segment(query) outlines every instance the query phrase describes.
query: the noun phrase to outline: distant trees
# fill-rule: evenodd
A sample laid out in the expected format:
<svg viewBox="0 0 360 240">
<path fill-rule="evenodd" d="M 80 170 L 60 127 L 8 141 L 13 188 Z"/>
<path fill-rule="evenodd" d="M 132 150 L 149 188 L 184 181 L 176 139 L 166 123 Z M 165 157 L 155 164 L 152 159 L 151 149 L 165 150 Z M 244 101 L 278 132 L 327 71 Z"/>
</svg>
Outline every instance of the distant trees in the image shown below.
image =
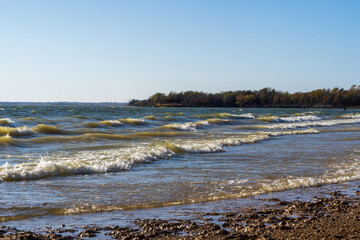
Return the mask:
<svg viewBox="0 0 360 240">
<path fill-rule="evenodd" d="M 175 92 L 170 92 L 169 94 L 157 93 L 145 100 L 131 100 L 129 105 L 134 106 L 173 106 L 196 107 L 336 107 L 340 108 L 353 107 L 360 107 L 360 85 L 353 85 L 350 89 L 346 90 L 337 88 L 329 89 L 319 89 L 308 92 L 299 92 L 291 93 L 275 90 L 271 88 L 266 88 L 256 91 L 247 90 L 222 92 L 220 93 L 207 93 L 195 91 L 189 91 L 177 93 Z"/>
</svg>

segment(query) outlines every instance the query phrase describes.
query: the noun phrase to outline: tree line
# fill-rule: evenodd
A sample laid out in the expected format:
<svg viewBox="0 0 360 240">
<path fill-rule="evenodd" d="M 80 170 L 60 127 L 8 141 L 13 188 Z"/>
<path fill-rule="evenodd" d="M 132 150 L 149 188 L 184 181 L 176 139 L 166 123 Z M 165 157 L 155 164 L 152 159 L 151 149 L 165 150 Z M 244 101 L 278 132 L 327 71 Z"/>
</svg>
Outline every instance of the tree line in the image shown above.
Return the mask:
<svg viewBox="0 0 360 240">
<path fill-rule="evenodd" d="M 161 93 L 157 93 L 145 100 L 136 100 L 134 99 L 129 102 L 129 106 L 149 106 L 160 107 L 164 106 L 179 107 L 279 107 L 302 108 L 337 108 L 360 107 L 360 85 L 353 85 L 347 90 L 342 88 L 324 89 L 319 89 L 308 92 L 298 92 L 292 93 L 280 91 L 270 88 L 264 88 L 260 90 L 248 90 L 230 91 L 218 93 L 206 93 L 197 91 L 171 92 L 167 94 Z"/>
</svg>

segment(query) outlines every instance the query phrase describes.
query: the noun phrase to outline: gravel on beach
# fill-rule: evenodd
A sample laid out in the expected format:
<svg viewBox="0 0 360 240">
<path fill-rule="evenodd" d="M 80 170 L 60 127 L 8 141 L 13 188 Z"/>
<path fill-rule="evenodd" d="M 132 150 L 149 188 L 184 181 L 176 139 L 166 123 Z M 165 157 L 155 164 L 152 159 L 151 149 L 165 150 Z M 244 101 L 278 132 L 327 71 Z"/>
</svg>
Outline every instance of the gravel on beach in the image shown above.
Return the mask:
<svg viewBox="0 0 360 240">
<path fill-rule="evenodd" d="M 194 220 L 169 219 L 165 220 L 159 219 L 134 219 L 135 227 L 122 227 L 118 226 L 98 227 L 91 226 L 76 230 L 64 227 L 57 229 L 51 229 L 45 233 L 34 233 L 0 225 L 0 239 L 99 239 L 101 234 L 101 239 L 214 239 L 360 239 L 360 186 L 351 194 L 345 194 L 339 191 L 328 192 L 328 197 L 315 196 L 309 201 L 302 201 L 298 200 L 288 201 L 272 198 L 263 199 L 265 203 L 262 208 L 241 208 L 236 211 L 228 212 L 208 212 L 199 214 L 198 219 Z"/>
</svg>

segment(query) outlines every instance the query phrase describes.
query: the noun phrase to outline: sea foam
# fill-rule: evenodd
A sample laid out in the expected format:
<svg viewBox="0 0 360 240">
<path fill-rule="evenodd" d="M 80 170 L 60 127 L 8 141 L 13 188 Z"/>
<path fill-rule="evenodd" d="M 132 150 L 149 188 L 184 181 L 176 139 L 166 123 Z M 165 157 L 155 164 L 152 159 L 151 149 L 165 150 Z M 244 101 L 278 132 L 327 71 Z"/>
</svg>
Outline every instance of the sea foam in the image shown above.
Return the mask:
<svg viewBox="0 0 360 240">
<path fill-rule="evenodd" d="M 134 164 L 154 161 L 160 159 L 164 159 L 169 158 L 177 154 L 188 153 L 211 153 L 224 151 L 226 146 L 237 146 L 237 145 L 254 143 L 268 139 L 272 136 L 295 134 L 303 134 L 316 133 L 318 132 L 310 129 L 301 131 L 286 131 L 274 133 L 260 132 L 253 134 L 244 135 L 242 134 L 219 138 L 205 139 L 178 139 L 171 141 L 162 141 L 143 146 L 138 146 L 119 148 L 121 149 L 81 151 L 73 153 L 56 153 L 43 156 L 38 159 L 31 162 L 24 162 L 11 165 L 7 162 L 0 167 L 0 178 L 5 181 L 31 180 L 51 177 L 71 175 L 80 175 L 96 173 L 115 172 L 131 168 Z"/>
<path fill-rule="evenodd" d="M 250 128 L 255 128 L 276 129 L 293 129 L 297 128 L 314 127 L 324 127 L 340 125 L 351 124 L 355 124 L 360 123 L 360 119 L 340 119 L 328 120 L 312 121 L 304 122 L 284 123 L 276 123 L 260 125 L 255 125 L 247 126 Z M 242 128 L 244 127 L 239 127 Z"/>
</svg>

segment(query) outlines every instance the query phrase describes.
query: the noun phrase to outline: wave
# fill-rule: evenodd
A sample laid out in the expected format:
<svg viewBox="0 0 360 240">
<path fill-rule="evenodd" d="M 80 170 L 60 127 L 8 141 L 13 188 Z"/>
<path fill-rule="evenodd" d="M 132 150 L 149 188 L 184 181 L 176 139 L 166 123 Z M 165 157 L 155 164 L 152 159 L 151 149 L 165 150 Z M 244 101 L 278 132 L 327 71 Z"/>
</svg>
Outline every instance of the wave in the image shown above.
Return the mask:
<svg viewBox="0 0 360 240">
<path fill-rule="evenodd" d="M 223 113 L 225 117 L 231 118 L 246 119 L 253 119 L 256 117 L 251 114 L 252 113 L 244 114 L 233 114 Z"/>
<path fill-rule="evenodd" d="M 183 112 L 179 112 L 175 113 L 166 112 L 165 114 L 167 115 L 180 116 L 184 115 L 184 113 Z"/>
<path fill-rule="evenodd" d="M 295 116 L 299 116 L 312 115 L 320 115 L 326 113 L 322 111 L 305 111 L 307 112 L 297 113 L 292 114 Z"/>
<path fill-rule="evenodd" d="M 8 134 L 4 136 L 0 136 L 0 145 L 9 145 L 14 144 L 15 140 Z"/>
<path fill-rule="evenodd" d="M 156 117 L 151 115 L 147 116 L 145 116 L 144 119 L 151 120 L 156 120 Z"/>
<path fill-rule="evenodd" d="M 201 121 L 192 122 L 184 123 L 175 123 L 164 125 L 163 124 L 162 128 L 166 128 L 171 129 L 185 131 L 196 131 L 198 127 L 205 126 L 212 124 L 223 124 L 230 123 L 231 121 L 231 120 L 215 118 L 210 118 L 212 119 L 208 119 Z"/>
<path fill-rule="evenodd" d="M 348 113 L 350 114 L 345 114 L 340 117 L 344 118 L 352 118 L 359 119 L 360 117 L 360 113 Z"/>
<path fill-rule="evenodd" d="M 265 134 L 254 134 L 254 135 L 226 137 L 218 139 L 210 139 L 186 140 L 182 140 L 175 142 L 171 142 L 165 141 L 160 144 L 167 147 L 170 150 L 175 153 L 212 153 L 225 151 L 224 147 L 229 146 L 237 146 L 243 144 L 254 143 L 259 142 L 265 140 L 269 138 L 269 136 Z"/>
<path fill-rule="evenodd" d="M 313 115 L 299 115 L 297 116 L 282 117 L 274 116 L 265 116 L 257 118 L 257 120 L 268 122 L 293 122 L 312 121 L 317 121 L 322 119 L 318 117 Z"/>
<path fill-rule="evenodd" d="M 143 138 L 160 137 L 172 137 L 186 135 L 189 133 L 169 132 L 136 132 L 138 133 L 133 133 L 121 135 L 122 134 L 99 133 L 86 133 L 81 135 L 67 136 L 52 136 L 40 137 L 22 140 L 23 142 L 28 143 L 42 143 L 59 142 L 57 143 L 64 142 L 88 142 L 100 140 L 135 140 Z"/>
<path fill-rule="evenodd" d="M 293 176 L 275 179 L 236 179 L 221 181 L 211 181 L 210 184 L 219 187 L 216 189 L 232 189 L 229 191 L 213 191 L 210 193 L 205 192 L 184 198 L 176 199 L 170 199 L 166 202 L 151 201 L 144 203 L 130 203 L 129 205 L 121 203 L 119 204 L 88 204 L 90 203 L 76 204 L 68 207 L 60 208 L 41 209 L 47 213 L 43 214 L 53 214 L 60 215 L 69 214 L 90 213 L 137 209 L 152 208 L 204 202 L 219 200 L 239 198 L 255 196 L 267 193 L 302 188 L 319 186 L 325 184 L 338 183 L 360 179 L 360 163 L 358 158 L 353 158 L 347 163 L 334 165 L 329 171 L 315 177 L 309 176 L 301 176 L 297 177 Z M 3 221 L 15 220 L 16 216 L 2 217 Z"/>
<path fill-rule="evenodd" d="M 12 126 L 14 122 L 15 121 L 13 121 L 9 118 L 1 118 L 0 121 L 0 125 L 7 126 Z"/>
<path fill-rule="evenodd" d="M 33 134 L 33 131 L 27 127 L 23 126 L 24 127 L 15 127 L 17 128 L 11 127 L 0 127 L 0 136 L 3 135 L 8 135 L 14 137 L 28 136 Z"/>
<path fill-rule="evenodd" d="M 330 165 L 330 169 L 321 176 L 315 177 L 303 177 L 295 178 L 291 177 L 275 180 L 269 183 L 262 183 L 260 189 L 263 190 L 259 193 L 278 191 L 290 189 L 294 189 L 302 187 L 308 187 L 317 186 L 323 184 L 327 184 L 343 182 L 355 180 L 360 180 L 360 160 L 358 156 L 353 156 L 349 158 L 349 162 L 342 163 L 338 163 L 331 166 Z"/>
<path fill-rule="evenodd" d="M 162 128 L 172 129 L 174 130 L 189 131 L 196 131 L 197 129 L 197 127 L 206 125 L 210 124 L 206 121 L 199 121 L 197 122 L 179 123 L 175 123 L 164 125 L 163 124 Z"/>
<path fill-rule="evenodd" d="M 126 148 L 118 150 L 87 151 L 83 151 L 73 154 L 56 154 L 45 156 L 34 162 L 27 162 L 19 164 L 11 165 L 7 162 L 4 165 L 0 166 L 0 180 L 5 181 L 32 180 L 58 176 L 75 175 L 79 175 L 95 173 L 113 172 L 128 169 L 135 163 L 140 163 L 153 161 L 162 158 L 168 158 L 172 154 L 170 150 L 159 145 L 156 147 L 144 147 Z"/>
<path fill-rule="evenodd" d="M 135 133 L 127 134 L 126 136 L 130 137 L 135 139 L 139 137 L 169 137 L 182 136 L 187 135 L 190 133 L 178 132 L 139 132 Z"/>
<path fill-rule="evenodd" d="M 211 139 L 179 139 L 172 141 L 162 141 L 153 143 L 146 146 L 128 147 L 119 149 L 88 151 L 82 151 L 74 153 L 58 153 L 42 157 L 33 162 L 26 162 L 19 164 L 11 165 L 7 162 L 0 167 L 0 181 L 6 181 L 31 180 L 51 177 L 71 175 L 78 175 L 96 173 L 115 172 L 131 168 L 134 164 L 154 161 L 158 159 L 164 159 L 169 158 L 176 154 L 211 153 L 224 151 L 226 146 L 235 146 L 239 145 L 259 142 L 267 139 L 271 136 L 275 136 L 293 134 L 297 134 L 318 133 L 315 131 L 305 130 L 303 131 L 290 131 L 278 132 L 277 134 L 271 133 L 260 133 Z M 47 137 L 36 139 L 45 142 L 50 141 L 52 137 Z M 122 135 L 112 135 L 108 138 L 122 138 L 127 137 Z M 103 134 L 98 134 L 97 137 L 107 137 Z"/>
<path fill-rule="evenodd" d="M 32 121 L 36 121 L 39 119 L 32 117 L 22 117 L 18 119 L 21 119 L 19 120 Z"/>
<path fill-rule="evenodd" d="M 54 126 L 44 125 L 45 124 L 40 124 L 34 127 L 30 128 L 29 128 L 25 126 L 19 127 L 13 128 L 15 127 L 0 127 L 0 135 L 8 135 L 14 137 L 19 137 L 28 136 L 32 135 L 36 133 L 49 134 L 68 134 L 69 132 L 58 128 Z"/>
<path fill-rule="evenodd" d="M 127 119 L 109 120 L 105 120 L 97 122 L 89 122 L 84 124 L 85 127 L 92 128 L 98 128 L 106 126 L 110 126 L 114 127 L 121 126 L 124 124 L 133 125 L 145 125 L 146 123 L 147 122 L 143 119 L 129 118 L 125 118 Z"/>
<path fill-rule="evenodd" d="M 213 114 L 196 115 L 193 117 L 200 118 L 228 118 L 247 119 L 254 119 L 255 117 L 251 113 L 245 114 L 240 114 L 222 113 L 211 113 Z"/>
<path fill-rule="evenodd" d="M 133 125 L 142 125 L 146 124 L 146 121 L 143 119 L 131 118 L 127 118 L 125 119 L 118 119 L 118 121 L 119 121 L 126 124 Z"/>
<path fill-rule="evenodd" d="M 31 129 L 31 130 L 38 133 L 47 134 L 65 134 L 69 133 L 69 132 L 58 128 L 58 127 L 46 125 L 44 124 L 40 124 L 32 128 Z"/>
<path fill-rule="evenodd" d="M 120 126 L 124 124 L 120 121 L 118 120 L 105 120 L 103 121 L 98 122 L 100 123 L 100 125 L 116 126 Z"/>
<path fill-rule="evenodd" d="M 276 129 L 293 129 L 297 128 L 314 127 L 326 127 L 340 125 L 351 124 L 355 124 L 360 123 L 360 119 L 338 119 L 334 120 L 327 120 L 315 121 L 305 122 L 285 123 L 270 124 L 262 125 L 253 125 L 237 127 L 236 129 L 251 129 L 255 128 Z"/>
<path fill-rule="evenodd" d="M 261 134 L 265 134 L 270 136 L 274 136 L 291 135 L 309 134 L 316 134 L 321 132 L 312 128 L 309 129 L 303 130 L 286 131 L 282 131 L 278 132 L 279 131 L 271 132 L 258 132 Z"/>
<path fill-rule="evenodd" d="M 69 214 L 113 211 L 124 210 L 148 208 L 154 208 L 164 206 L 171 206 L 183 204 L 196 203 L 217 200 L 240 198 L 255 196 L 267 193 L 302 188 L 319 186 L 325 184 L 330 184 L 356 180 L 360 180 L 360 159 L 355 157 L 348 162 L 343 164 L 338 164 L 331 166 L 329 170 L 320 175 L 314 176 L 300 176 L 298 177 L 292 176 L 275 179 L 235 179 L 224 181 L 214 181 L 210 183 L 219 189 L 230 188 L 230 191 L 215 191 L 209 194 L 207 193 L 188 198 L 172 200 L 161 203 L 153 202 L 124 205 L 104 205 L 80 204 L 62 209 L 61 214 Z"/>
<path fill-rule="evenodd" d="M 73 136 L 50 136 L 34 138 L 23 140 L 29 143 L 37 143 L 62 142 L 84 142 L 100 140 L 127 140 L 131 139 L 131 137 L 124 135 L 117 134 L 97 133 L 87 133 L 85 134 Z"/>
</svg>

